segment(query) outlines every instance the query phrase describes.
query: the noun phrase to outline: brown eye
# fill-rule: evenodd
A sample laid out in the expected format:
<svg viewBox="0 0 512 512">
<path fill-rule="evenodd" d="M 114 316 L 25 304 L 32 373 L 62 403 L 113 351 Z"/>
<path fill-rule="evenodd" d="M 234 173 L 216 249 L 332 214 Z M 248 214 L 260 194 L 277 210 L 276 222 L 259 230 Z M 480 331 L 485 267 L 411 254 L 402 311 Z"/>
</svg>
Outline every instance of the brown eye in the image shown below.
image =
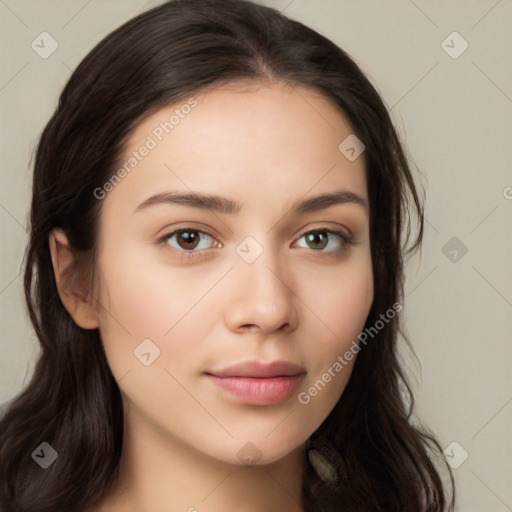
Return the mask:
<svg viewBox="0 0 512 512">
<path fill-rule="evenodd" d="M 159 243 L 164 244 L 170 250 L 178 254 L 179 257 L 188 258 L 195 258 L 203 256 L 205 251 L 214 245 L 209 239 L 216 241 L 213 236 L 206 232 L 197 229 L 191 228 L 183 228 L 172 232 L 159 239 Z"/>
<path fill-rule="evenodd" d="M 195 230 L 191 230 L 187 229 L 188 230 L 181 230 L 176 232 L 176 240 L 178 244 L 181 248 L 189 250 L 191 249 L 195 249 L 199 243 L 200 239 L 199 231 Z"/>
</svg>

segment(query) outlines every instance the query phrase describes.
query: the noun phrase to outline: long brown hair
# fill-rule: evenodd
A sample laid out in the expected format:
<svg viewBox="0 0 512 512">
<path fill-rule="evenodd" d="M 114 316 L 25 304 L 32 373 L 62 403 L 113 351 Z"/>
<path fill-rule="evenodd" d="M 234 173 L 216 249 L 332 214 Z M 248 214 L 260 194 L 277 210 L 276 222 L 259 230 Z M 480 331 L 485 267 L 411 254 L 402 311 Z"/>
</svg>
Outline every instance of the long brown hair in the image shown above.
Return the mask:
<svg viewBox="0 0 512 512">
<path fill-rule="evenodd" d="M 375 295 L 365 326 L 373 326 L 393 304 L 402 303 L 404 288 L 403 257 L 420 249 L 423 235 L 423 210 L 407 157 L 381 97 L 353 60 L 329 39 L 273 9 L 242 0 L 174 0 L 140 14 L 109 34 L 88 54 L 73 73 L 60 96 L 58 107 L 42 132 L 36 152 L 30 219 L 30 237 L 24 260 L 24 289 L 30 317 L 42 349 L 30 382 L 6 407 L 0 422 L 0 505 L 2 510 L 23 512 L 80 511 L 100 499 L 115 479 L 123 443 L 123 410 L 119 388 L 108 366 L 98 331 L 78 328 L 62 304 L 57 292 L 48 243 L 49 232 L 57 226 L 64 230 L 73 248 L 93 261 L 101 204 L 93 192 L 115 173 L 128 136 L 140 121 L 160 108 L 219 85 L 246 80 L 272 80 L 312 88 L 334 102 L 364 144 L 370 211 L 370 233 Z M 400 334 L 407 340 L 397 313 L 359 353 L 348 385 L 332 412 L 311 438 L 322 453 L 337 464 L 339 479 L 333 485 L 322 482 L 309 468 L 303 474 L 302 503 L 305 511 L 381 512 L 440 512 L 454 509 L 455 491 L 449 504 L 439 470 L 431 457 L 443 451 L 432 433 L 409 422 L 415 399 L 398 359 L 397 341 Z M 43 470 L 30 455 L 44 441 L 58 452 L 57 462 Z M 418 231 L 411 241 L 410 212 L 416 214 Z M 453 476 L 444 458 L 440 457 L 447 469 L 453 489 Z"/>
</svg>

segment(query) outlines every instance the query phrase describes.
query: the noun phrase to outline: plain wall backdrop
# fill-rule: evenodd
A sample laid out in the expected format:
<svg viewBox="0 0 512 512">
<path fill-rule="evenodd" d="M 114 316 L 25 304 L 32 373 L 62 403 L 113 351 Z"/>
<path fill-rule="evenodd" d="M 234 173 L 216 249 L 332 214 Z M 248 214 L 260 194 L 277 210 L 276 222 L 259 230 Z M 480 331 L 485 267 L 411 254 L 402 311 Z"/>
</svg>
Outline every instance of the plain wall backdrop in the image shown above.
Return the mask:
<svg viewBox="0 0 512 512">
<path fill-rule="evenodd" d="M 512 0 L 269 0 L 258 2 L 276 8 L 330 38 L 353 57 L 384 98 L 415 166 L 417 180 L 426 190 L 426 219 L 423 252 L 407 264 L 405 310 L 407 333 L 419 360 L 415 360 L 404 344 L 401 352 L 417 398 L 413 416 L 434 431 L 455 471 L 459 512 L 512 512 L 512 267 Z M 0 289 L 0 403 L 10 401 L 29 380 L 40 349 L 25 308 L 20 270 L 27 237 L 26 229 L 31 195 L 32 155 L 40 133 L 56 107 L 59 95 L 74 68 L 103 37 L 133 16 L 163 2 L 136 0 L 0 0 L 1 58 L 0 93 L 1 123 L 1 170 L 0 211 L 1 248 Z"/>
</svg>

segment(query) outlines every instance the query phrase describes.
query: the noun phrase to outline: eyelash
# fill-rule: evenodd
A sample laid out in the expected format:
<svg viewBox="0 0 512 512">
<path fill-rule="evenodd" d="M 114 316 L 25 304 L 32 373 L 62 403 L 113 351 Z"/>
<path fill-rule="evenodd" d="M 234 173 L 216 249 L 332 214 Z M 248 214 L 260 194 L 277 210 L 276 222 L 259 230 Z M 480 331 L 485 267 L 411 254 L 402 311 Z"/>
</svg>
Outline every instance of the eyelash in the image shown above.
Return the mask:
<svg viewBox="0 0 512 512">
<path fill-rule="evenodd" d="M 184 232 L 191 231 L 206 235 L 216 239 L 213 235 L 205 231 L 190 227 L 186 227 L 170 232 L 157 240 L 157 245 L 164 245 L 173 252 L 178 253 L 178 257 L 183 260 L 190 260 L 195 259 L 200 261 L 208 257 L 204 253 L 200 254 L 201 250 L 188 251 L 171 247 L 167 243 L 170 238 L 176 234 Z M 311 251 L 330 254 L 331 252 L 340 256 L 345 253 L 348 248 L 356 243 L 353 237 L 342 231 L 325 227 L 321 227 L 306 232 L 301 235 L 299 239 L 307 235 L 317 232 L 337 235 L 342 239 L 343 245 L 340 249 L 336 249 L 331 251 L 319 250 L 310 249 L 313 250 Z"/>
</svg>

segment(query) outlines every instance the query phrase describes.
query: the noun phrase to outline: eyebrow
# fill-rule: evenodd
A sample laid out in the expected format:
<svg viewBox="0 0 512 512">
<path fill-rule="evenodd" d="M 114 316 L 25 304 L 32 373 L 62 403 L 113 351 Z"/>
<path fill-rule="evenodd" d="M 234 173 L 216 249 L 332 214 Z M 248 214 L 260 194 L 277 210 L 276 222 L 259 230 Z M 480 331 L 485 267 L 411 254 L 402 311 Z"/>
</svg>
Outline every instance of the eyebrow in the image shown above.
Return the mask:
<svg viewBox="0 0 512 512">
<path fill-rule="evenodd" d="M 145 200 L 135 209 L 134 213 L 137 213 L 155 205 L 173 204 L 214 211 L 222 214 L 233 215 L 239 214 L 243 205 L 232 199 L 213 194 L 204 194 L 196 192 L 169 191 L 160 193 L 154 195 Z M 361 206 L 368 216 L 368 203 L 364 198 L 350 191 L 344 190 L 341 190 L 330 193 L 326 193 L 306 198 L 298 198 L 291 203 L 290 209 L 297 214 L 302 214 L 314 212 L 322 210 L 337 204 L 355 204 Z"/>
</svg>

